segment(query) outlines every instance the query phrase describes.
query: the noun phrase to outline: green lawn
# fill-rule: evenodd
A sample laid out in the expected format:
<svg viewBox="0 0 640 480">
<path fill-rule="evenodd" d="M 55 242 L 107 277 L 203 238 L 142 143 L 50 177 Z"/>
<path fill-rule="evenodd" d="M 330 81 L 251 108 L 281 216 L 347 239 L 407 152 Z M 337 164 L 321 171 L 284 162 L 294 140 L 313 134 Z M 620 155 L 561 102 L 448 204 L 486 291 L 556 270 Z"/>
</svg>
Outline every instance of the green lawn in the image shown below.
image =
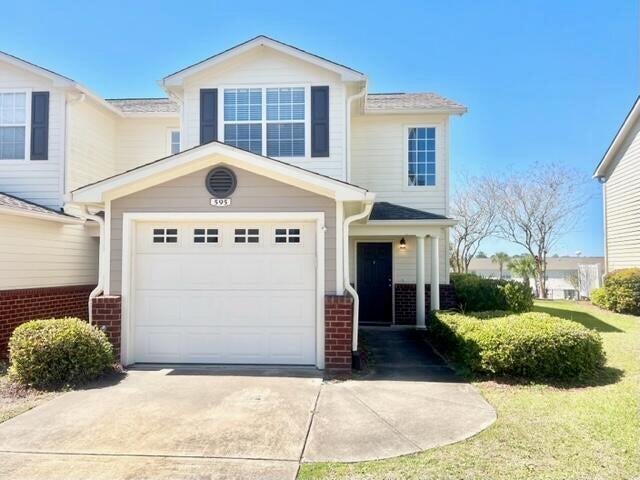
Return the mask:
<svg viewBox="0 0 640 480">
<path fill-rule="evenodd" d="M 607 367 L 599 378 L 590 385 L 570 388 L 544 385 L 510 385 L 484 381 L 474 382 L 498 413 L 498 419 L 494 425 L 469 440 L 417 454 L 386 460 L 353 464 L 308 464 L 301 467 L 298 479 L 464 479 L 537 479 L 616 479 L 640 479 L 640 318 L 606 312 L 588 304 L 563 301 L 537 301 L 536 310 L 571 319 L 600 332 L 603 337 L 607 358 Z"/>
</svg>

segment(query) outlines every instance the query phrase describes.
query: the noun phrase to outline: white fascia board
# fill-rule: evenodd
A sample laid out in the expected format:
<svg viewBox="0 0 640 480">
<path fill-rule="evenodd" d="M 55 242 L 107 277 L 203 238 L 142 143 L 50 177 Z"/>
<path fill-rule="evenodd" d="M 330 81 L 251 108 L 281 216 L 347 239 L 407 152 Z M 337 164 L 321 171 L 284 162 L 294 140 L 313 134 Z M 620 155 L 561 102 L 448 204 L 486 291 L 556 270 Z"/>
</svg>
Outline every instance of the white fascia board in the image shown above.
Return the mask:
<svg viewBox="0 0 640 480">
<path fill-rule="evenodd" d="M 86 222 L 80 218 L 68 217 L 64 215 L 49 214 L 11 208 L 9 207 L 0 207 L 0 214 L 12 215 L 17 216 L 31 218 L 39 220 L 49 221 L 67 224 L 82 224 Z"/>
<path fill-rule="evenodd" d="M 212 67 L 238 55 L 260 46 L 265 46 L 294 57 L 321 67 L 338 73 L 343 81 L 359 81 L 366 80 L 366 76 L 362 74 L 350 69 L 321 58 L 314 55 L 265 37 L 258 37 L 253 40 L 240 45 L 220 54 L 177 72 L 164 78 L 159 82 L 165 87 L 178 86 L 182 84 L 186 78 L 204 70 Z"/>
<path fill-rule="evenodd" d="M 164 159 L 74 191 L 71 195 L 73 202 L 84 203 L 94 203 L 121 197 L 135 192 L 208 167 L 222 163 L 236 167 L 340 201 L 350 201 L 365 200 L 368 192 L 364 189 L 332 179 L 323 177 L 296 167 L 275 161 L 219 143 L 212 143 Z"/>
<path fill-rule="evenodd" d="M 628 134 L 632 129 L 635 123 L 640 117 L 640 97 L 638 97 L 635 102 L 606 152 L 596 169 L 593 175 L 593 178 L 606 178 L 610 173 L 608 170 L 617 154 L 620 148 L 624 143 Z"/>
<path fill-rule="evenodd" d="M 449 108 L 447 109 L 416 109 L 400 110 L 396 109 L 376 110 L 372 111 L 368 110 L 363 111 L 365 115 L 421 115 L 436 114 L 457 115 L 461 116 L 468 112 L 468 108 Z"/>
</svg>

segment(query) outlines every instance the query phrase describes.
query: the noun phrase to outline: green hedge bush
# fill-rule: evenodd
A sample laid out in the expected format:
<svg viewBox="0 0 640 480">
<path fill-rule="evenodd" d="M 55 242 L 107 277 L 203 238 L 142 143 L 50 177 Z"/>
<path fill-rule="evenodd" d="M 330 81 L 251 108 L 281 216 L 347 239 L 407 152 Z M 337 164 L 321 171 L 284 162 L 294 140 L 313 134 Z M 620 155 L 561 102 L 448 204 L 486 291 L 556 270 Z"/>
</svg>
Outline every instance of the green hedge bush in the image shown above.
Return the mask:
<svg viewBox="0 0 640 480">
<path fill-rule="evenodd" d="M 519 313 L 531 311 L 533 307 L 533 297 L 531 288 L 519 282 L 502 280 L 486 279 L 474 274 L 451 274 L 451 279 L 461 311 L 480 311 L 503 310 Z"/>
<path fill-rule="evenodd" d="M 60 319 L 33 320 L 18 326 L 14 331 L 9 342 L 9 356 L 10 364 L 9 373 L 11 377 L 21 383 L 43 388 L 56 388 L 64 385 L 81 383 L 96 378 L 114 364 L 112 346 L 104 333 L 86 322 L 76 318 L 62 318 Z"/>
<path fill-rule="evenodd" d="M 609 307 L 607 301 L 606 291 L 604 287 L 593 289 L 590 294 L 590 299 L 593 304 L 601 308 L 608 309 Z"/>
<path fill-rule="evenodd" d="M 605 307 L 616 312 L 636 315 L 640 315 L 640 268 L 630 268 L 621 270 L 613 271 L 605 276 L 604 284 L 605 296 L 604 301 Z"/>
<path fill-rule="evenodd" d="M 542 313 L 527 313 L 485 318 L 483 314 L 468 315 L 445 312 L 435 312 L 430 327 L 430 332 L 434 340 L 460 368 L 469 372 L 541 380 L 547 379 L 570 380 L 589 378 L 603 366 L 605 359 L 600 334 L 577 323 Z"/>
</svg>

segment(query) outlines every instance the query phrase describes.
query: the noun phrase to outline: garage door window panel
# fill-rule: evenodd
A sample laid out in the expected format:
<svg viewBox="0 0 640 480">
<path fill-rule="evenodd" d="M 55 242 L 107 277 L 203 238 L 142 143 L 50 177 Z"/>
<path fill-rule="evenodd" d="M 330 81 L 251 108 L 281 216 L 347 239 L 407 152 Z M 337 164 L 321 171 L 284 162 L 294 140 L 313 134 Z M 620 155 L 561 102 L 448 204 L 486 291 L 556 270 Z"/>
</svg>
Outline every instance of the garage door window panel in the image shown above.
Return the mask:
<svg viewBox="0 0 640 480">
<path fill-rule="evenodd" d="M 157 243 L 178 244 L 178 232 L 177 228 L 153 228 L 153 243 Z"/>
<path fill-rule="evenodd" d="M 256 228 L 236 228 L 234 231 L 234 242 L 237 244 L 256 244 L 260 243 L 260 229 Z"/>
<path fill-rule="evenodd" d="M 274 233 L 274 240 L 276 244 L 294 244 L 301 245 L 301 229 L 298 227 L 293 228 L 283 227 L 276 227 Z"/>
<path fill-rule="evenodd" d="M 194 228 L 193 233 L 193 240 L 194 244 L 220 244 L 219 228 Z"/>
</svg>

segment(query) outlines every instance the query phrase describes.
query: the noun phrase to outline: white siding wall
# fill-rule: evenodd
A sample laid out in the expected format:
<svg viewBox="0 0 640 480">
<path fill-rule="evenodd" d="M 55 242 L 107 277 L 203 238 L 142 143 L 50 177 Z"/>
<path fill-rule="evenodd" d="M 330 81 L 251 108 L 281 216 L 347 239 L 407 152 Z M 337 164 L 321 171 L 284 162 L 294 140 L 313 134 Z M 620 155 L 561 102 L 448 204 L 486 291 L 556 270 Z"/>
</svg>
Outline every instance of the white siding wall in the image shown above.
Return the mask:
<svg viewBox="0 0 640 480">
<path fill-rule="evenodd" d="M 0 215 L 0 290 L 28 288 L 97 284 L 98 239 L 88 236 L 83 225 L 71 225 L 10 215 Z"/>
<path fill-rule="evenodd" d="M 265 47 L 262 47 L 232 59 L 224 64 L 197 74 L 186 80 L 184 90 L 183 125 L 183 150 L 199 144 L 199 92 L 201 88 L 219 88 L 219 102 L 223 102 L 223 90 L 225 86 L 230 87 L 244 86 L 248 87 L 329 85 L 330 89 L 330 158 L 282 158 L 283 161 L 344 180 L 345 87 L 338 75 L 300 60 L 295 59 Z M 223 119 L 219 117 L 219 138 L 222 142 Z M 310 146 L 310 139 L 306 137 L 306 142 Z"/>
<path fill-rule="evenodd" d="M 640 121 L 638 121 L 630 133 L 626 142 L 620 150 L 604 189 L 605 198 L 606 240 L 607 271 L 631 267 L 640 267 Z"/>
<path fill-rule="evenodd" d="M 406 250 L 401 250 L 399 244 L 401 238 L 391 237 L 351 237 L 349 258 L 350 262 L 349 270 L 351 283 L 354 283 L 356 279 L 356 263 L 357 259 L 356 242 L 368 242 L 389 241 L 393 241 L 392 258 L 393 284 L 399 283 L 416 284 L 416 242 L 414 236 L 408 235 L 404 237 L 406 242 Z M 441 284 L 448 283 L 447 264 L 447 260 L 445 256 L 447 245 L 444 237 L 441 237 L 439 245 L 440 251 L 440 267 L 439 272 Z M 425 242 L 425 283 L 430 285 L 431 273 L 431 247 L 430 240 L 428 237 Z"/>
<path fill-rule="evenodd" d="M 169 155 L 170 151 L 168 141 L 169 129 L 179 129 L 180 125 L 179 116 L 174 117 L 146 118 L 123 118 L 118 121 L 117 130 L 116 167 L 117 171 L 124 171 Z"/>
<path fill-rule="evenodd" d="M 385 201 L 440 214 L 447 214 L 448 206 L 449 161 L 448 146 L 448 117 L 441 115 L 357 115 L 352 118 L 352 141 L 351 182 L 376 192 L 376 201 Z M 406 126 L 433 125 L 437 127 L 436 140 L 436 187 L 407 188 L 406 169 L 407 158 L 406 149 L 407 140 Z"/>
<path fill-rule="evenodd" d="M 68 122 L 69 136 L 69 150 L 67 191 L 83 186 L 114 174 L 116 170 L 116 130 L 118 117 L 115 113 L 87 98 L 85 101 L 71 104 L 69 108 L 69 118 Z"/>
<path fill-rule="evenodd" d="M 49 137 L 48 160 L 30 161 L 29 157 L 30 149 L 28 144 L 25 151 L 27 159 L 23 161 L 0 161 L 0 190 L 52 208 L 59 209 L 62 205 L 62 188 L 61 177 L 62 163 L 64 158 L 65 94 L 63 89 L 53 87 L 53 83 L 49 80 L 0 61 L 0 89 L 27 89 L 30 97 L 30 91 L 50 91 L 49 120 Z M 30 111 L 26 114 L 30 116 Z"/>
</svg>

